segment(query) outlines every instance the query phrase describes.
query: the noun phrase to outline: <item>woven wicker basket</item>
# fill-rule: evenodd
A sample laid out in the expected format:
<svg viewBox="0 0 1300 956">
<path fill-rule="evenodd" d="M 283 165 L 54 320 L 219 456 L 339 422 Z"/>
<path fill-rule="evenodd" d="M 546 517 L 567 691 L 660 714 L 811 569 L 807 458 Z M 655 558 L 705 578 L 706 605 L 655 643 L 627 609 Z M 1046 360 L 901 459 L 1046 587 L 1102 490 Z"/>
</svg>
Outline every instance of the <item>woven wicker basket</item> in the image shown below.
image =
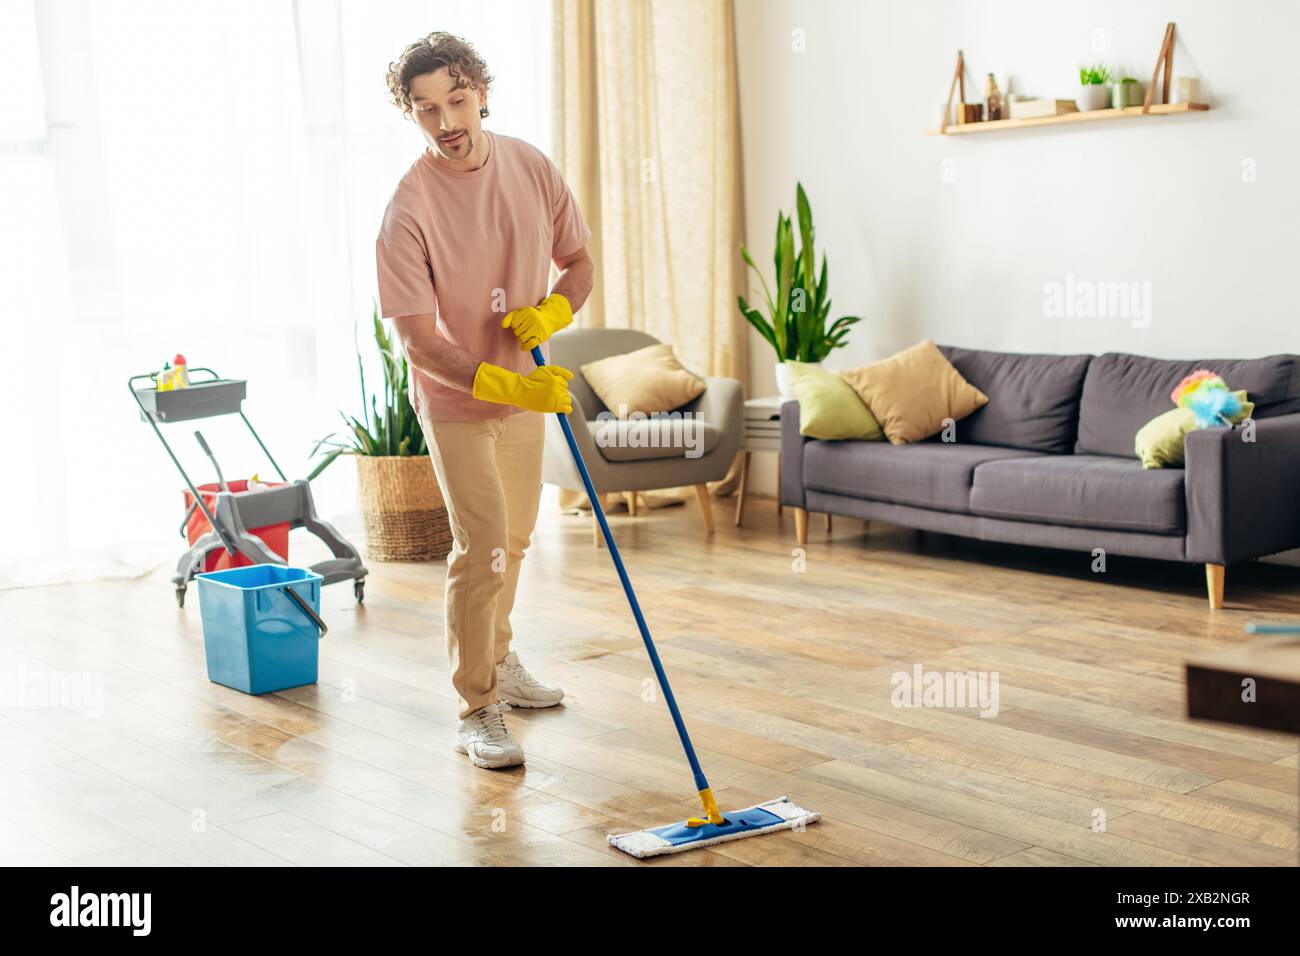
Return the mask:
<svg viewBox="0 0 1300 956">
<path fill-rule="evenodd" d="M 430 561 L 445 558 L 451 550 L 452 536 L 447 511 L 429 456 L 376 456 L 352 455 L 357 462 L 359 495 L 367 539 L 367 557 L 377 561 Z"/>
</svg>

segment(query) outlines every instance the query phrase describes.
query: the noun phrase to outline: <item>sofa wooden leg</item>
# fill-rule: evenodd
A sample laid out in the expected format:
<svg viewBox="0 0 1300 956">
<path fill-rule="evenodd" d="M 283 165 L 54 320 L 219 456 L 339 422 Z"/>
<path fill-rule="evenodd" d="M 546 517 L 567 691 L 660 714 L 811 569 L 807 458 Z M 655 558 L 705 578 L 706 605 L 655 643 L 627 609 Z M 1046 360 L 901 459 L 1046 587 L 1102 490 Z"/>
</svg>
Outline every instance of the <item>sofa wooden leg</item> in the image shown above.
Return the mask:
<svg viewBox="0 0 1300 956">
<path fill-rule="evenodd" d="M 1225 577 L 1225 565 L 1206 564 L 1205 568 L 1209 605 L 1211 609 L 1219 609 L 1223 608 Z"/>
<path fill-rule="evenodd" d="M 637 492 L 633 491 L 631 492 L 626 492 L 624 497 L 627 505 L 628 511 L 630 516 L 635 517 L 637 514 Z"/>
<path fill-rule="evenodd" d="M 798 544 L 802 545 L 807 543 L 807 537 L 808 513 L 804 508 L 793 507 L 795 517 L 796 539 Z"/>
<path fill-rule="evenodd" d="M 826 530 L 829 534 L 832 530 L 832 516 L 829 512 L 825 514 L 825 524 Z"/>
<path fill-rule="evenodd" d="M 777 493 L 776 497 L 777 511 L 778 516 L 783 515 L 783 508 L 781 496 L 780 465 L 780 453 L 778 450 L 777 455 Z"/>
<path fill-rule="evenodd" d="M 715 530 L 711 499 L 710 493 L 706 484 L 696 484 L 695 490 L 705 524 L 707 534 L 712 535 Z"/>
</svg>

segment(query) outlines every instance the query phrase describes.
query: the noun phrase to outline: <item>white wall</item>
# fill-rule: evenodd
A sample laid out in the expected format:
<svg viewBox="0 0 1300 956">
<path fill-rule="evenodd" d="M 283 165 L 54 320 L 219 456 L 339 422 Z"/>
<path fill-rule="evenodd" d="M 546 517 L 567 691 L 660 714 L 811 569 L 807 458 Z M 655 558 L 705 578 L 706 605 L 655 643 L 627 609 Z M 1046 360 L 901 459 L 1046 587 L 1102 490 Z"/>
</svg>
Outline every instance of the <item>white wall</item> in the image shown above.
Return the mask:
<svg viewBox="0 0 1300 956">
<path fill-rule="evenodd" d="M 748 239 L 757 262 L 770 263 L 776 211 L 793 209 L 794 183 L 802 180 L 815 213 L 818 250 L 829 252 L 833 314 L 863 315 L 847 347 L 828 360 L 828 367 L 844 368 L 882 357 L 925 337 L 970 347 L 1049 352 L 1127 351 L 1166 357 L 1229 357 L 1300 351 L 1295 291 L 1300 220 L 1300 111 L 1291 42 L 1300 30 L 1300 3 L 1179 0 L 1167 3 L 914 0 L 736 0 Z M 1166 21 L 1177 22 L 1174 75 L 1198 75 L 1209 113 L 943 138 L 924 136 L 946 94 L 958 47 L 966 51 L 968 101 L 978 100 L 989 71 L 1023 94 L 1074 98 L 1079 63 L 1100 59 L 1149 83 Z M 1072 274 L 1077 280 L 1150 282 L 1151 320 L 1045 318 L 1044 286 Z M 750 340 L 755 394 L 775 394 L 770 347 L 755 334 Z M 1255 182 L 1242 179 L 1253 162 Z"/>
<path fill-rule="evenodd" d="M 802 179 L 814 209 L 819 249 L 829 252 L 834 309 L 864 316 L 851 341 L 828 365 L 842 368 L 880 357 L 924 337 L 973 347 L 1054 352 L 1121 350 L 1168 357 L 1243 356 L 1300 350 L 1294 293 L 1300 223 L 1300 111 L 1291 41 L 1300 30 L 1300 3 L 1193 0 L 1166 3 L 885 0 L 737 0 L 737 29 L 749 241 L 759 262 L 769 262 L 776 210 L 793 208 L 794 182 Z M 937 104 L 943 103 L 958 47 L 967 54 L 969 100 L 978 100 L 986 72 L 1012 76 L 1015 92 L 1073 98 L 1079 63 L 1102 58 L 1148 83 L 1167 19 L 1178 22 L 1173 73 L 1198 75 L 1210 113 L 958 137 L 925 137 Z M 1151 282 L 1150 327 L 1123 320 L 1046 319 L 1043 285 L 1069 275 L 1081 280 Z M 771 368 L 769 348 L 754 336 L 755 370 Z M 794 30 L 804 30 L 806 52 L 792 51 Z M 1243 163 L 1254 162 L 1257 181 L 1243 182 Z M 1107 48 L 1093 53 L 1094 30 Z"/>
</svg>

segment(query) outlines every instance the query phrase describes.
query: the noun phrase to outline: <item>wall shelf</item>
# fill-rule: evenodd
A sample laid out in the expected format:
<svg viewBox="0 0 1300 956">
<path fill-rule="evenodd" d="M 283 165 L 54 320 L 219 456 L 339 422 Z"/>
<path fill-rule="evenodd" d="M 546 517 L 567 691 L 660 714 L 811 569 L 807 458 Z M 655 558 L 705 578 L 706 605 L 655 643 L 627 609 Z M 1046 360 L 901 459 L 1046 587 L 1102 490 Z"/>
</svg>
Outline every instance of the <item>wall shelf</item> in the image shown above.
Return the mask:
<svg viewBox="0 0 1300 956">
<path fill-rule="evenodd" d="M 1205 103 L 1169 103 L 1175 31 L 1175 22 L 1168 22 L 1153 71 L 1151 82 L 1146 88 L 1143 105 L 1075 112 L 1037 117 L 950 124 L 924 131 L 930 136 L 953 135 L 1003 131 L 1042 126 L 1084 123 L 1098 121 L 1136 118 L 1151 115 L 1164 115 L 1206 111 L 1211 108 Z M 972 104 L 966 104 L 965 85 L 965 64 L 963 51 L 959 49 L 943 115 L 944 119 L 953 117 L 953 96 L 958 93 L 958 115 L 969 115 L 968 110 L 978 114 L 979 110 Z M 1156 101 L 1155 94 L 1158 84 L 1161 89 L 1160 99 Z"/>
<path fill-rule="evenodd" d="M 1009 119 L 949 125 L 941 129 L 926 130 L 927 136 L 948 135 L 961 135 L 1019 129 L 1041 126 L 1084 123 L 1096 121 L 1130 119 L 1150 115 L 1168 115 L 1207 111 L 1211 107 L 1204 103 L 1189 103 L 1167 104 L 1151 104 L 1147 111 L 1141 106 L 1084 111 L 1032 118 Z"/>
</svg>

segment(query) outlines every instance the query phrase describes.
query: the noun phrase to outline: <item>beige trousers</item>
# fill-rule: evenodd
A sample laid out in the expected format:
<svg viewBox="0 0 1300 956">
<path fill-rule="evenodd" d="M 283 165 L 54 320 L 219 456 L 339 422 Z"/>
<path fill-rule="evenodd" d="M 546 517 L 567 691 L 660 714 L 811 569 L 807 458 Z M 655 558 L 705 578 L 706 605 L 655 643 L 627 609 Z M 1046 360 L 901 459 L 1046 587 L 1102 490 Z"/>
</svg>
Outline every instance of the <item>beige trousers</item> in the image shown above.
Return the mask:
<svg viewBox="0 0 1300 956">
<path fill-rule="evenodd" d="M 445 629 L 453 685 L 460 698 L 458 715 L 462 718 L 485 705 L 498 702 L 496 667 L 509 653 L 512 634 L 509 617 L 513 607 L 520 566 L 536 521 L 540 498 L 545 425 L 542 413 L 527 411 L 500 418 L 463 422 L 421 421 L 438 481 L 445 500 L 453 536 L 445 587 Z"/>
</svg>

